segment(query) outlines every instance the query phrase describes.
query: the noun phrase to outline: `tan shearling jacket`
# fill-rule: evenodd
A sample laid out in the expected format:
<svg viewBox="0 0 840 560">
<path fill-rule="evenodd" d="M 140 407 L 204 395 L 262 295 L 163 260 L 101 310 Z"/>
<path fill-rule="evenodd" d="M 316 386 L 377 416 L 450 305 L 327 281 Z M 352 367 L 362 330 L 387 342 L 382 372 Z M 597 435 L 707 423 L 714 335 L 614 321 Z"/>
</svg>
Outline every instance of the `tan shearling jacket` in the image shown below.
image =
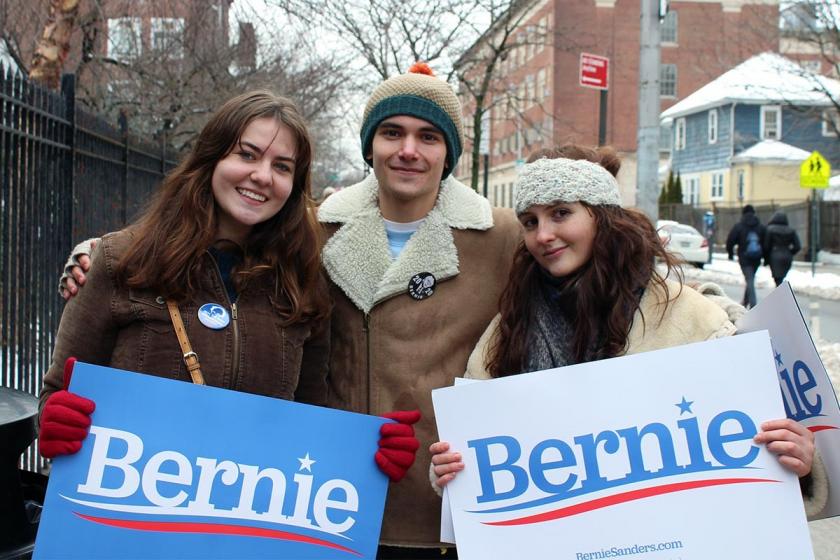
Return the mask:
<svg viewBox="0 0 840 560">
<path fill-rule="evenodd" d="M 376 415 L 396 409 L 420 409 L 423 419 L 415 426 L 420 445 L 416 461 L 404 480 L 390 487 L 380 539 L 383 544 L 398 546 L 439 547 L 440 501 L 429 489 L 426 468 L 430 460 L 428 445 L 438 440 L 430 391 L 450 385 L 465 369 L 468 355 L 497 310 L 499 296 L 507 280 L 510 264 L 519 236 L 519 226 L 511 210 L 492 209 L 488 201 L 452 178 L 443 181 L 436 204 L 395 261 L 391 259 L 383 220 L 378 208 L 376 178 L 372 175 L 362 182 L 330 196 L 319 209 L 319 220 L 326 225 L 330 237 L 323 250 L 323 262 L 329 276 L 335 306 L 333 311 L 328 406 Z M 409 293 L 409 283 L 415 275 L 429 272 L 435 279 L 431 295 L 415 300 Z"/>
<path fill-rule="evenodd" d="M 209 302 L 221 304 L 233 316 L 233 309 L 213 258 L 207 253 L 206 272 L 200 281 L 200 292 L 189 301 L 178 304 L 191 345 L 199 358 L 206 383 L 213 386 L 290 400 L 294 398 L 314 404 L 324 404 L 326 393 L 325 382 L 329 349 L 328 322 L 315 326 L 312 322 L 283 327 L 274 303 L 274 279 L 268 275 L 255 279 L 239 296 L 235 304 L 236 316 L 225 329 L 213 330 L 200 323 L 197 313 L 200 306 Z M 131 233 L 125 230 L 104 236 L 92 255 L 92 263 L 84 289 L 68 302 L 62 315 L 51 364 L 40 396 L 41 406 L 52 392 L 63 388 L 63 365 L 67 357 L 74 356 L 80 361 L 191 382 L 165 301 L 154 290 L 117 287 L 113 270 L 131 241 Z"/>
</svg>

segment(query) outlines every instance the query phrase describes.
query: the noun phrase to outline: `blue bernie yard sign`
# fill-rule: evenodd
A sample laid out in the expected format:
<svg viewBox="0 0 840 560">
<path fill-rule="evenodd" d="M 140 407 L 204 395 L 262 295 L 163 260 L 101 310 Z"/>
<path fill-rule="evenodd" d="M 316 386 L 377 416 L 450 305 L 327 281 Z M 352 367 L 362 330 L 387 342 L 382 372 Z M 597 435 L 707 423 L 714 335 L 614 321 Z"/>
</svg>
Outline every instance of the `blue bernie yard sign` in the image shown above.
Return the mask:
<svg viewBox="0 0 840 560">
<path fill-rule="evenodd" d="M 331 559 L 375 558 L 388 482 L 373 460 L 384 419 L 85 364 L 77 362 L 70 390 L 96 402 L 91 429 L 79 453 L 54 460 L 34 554 L 34 559 L 73 558 L 266 558 Z"/>
</svg>

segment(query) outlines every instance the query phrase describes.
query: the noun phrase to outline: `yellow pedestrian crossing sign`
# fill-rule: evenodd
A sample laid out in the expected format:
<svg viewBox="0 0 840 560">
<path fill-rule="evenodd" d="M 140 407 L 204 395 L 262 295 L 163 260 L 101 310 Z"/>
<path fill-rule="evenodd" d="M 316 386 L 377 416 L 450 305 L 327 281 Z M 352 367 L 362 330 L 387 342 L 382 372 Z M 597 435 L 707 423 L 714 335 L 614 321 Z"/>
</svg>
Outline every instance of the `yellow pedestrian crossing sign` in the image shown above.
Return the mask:
<svg viewBox="0 0 840 560">
<path fill-rule="evenodd" d="M 802 188 L 817 189 L 823 189 L 828 188 L 831 174 L 831 167 L 829 163 L 818 151 L 814 151 L 800 166 L 800 185 Z"/>
</svg>

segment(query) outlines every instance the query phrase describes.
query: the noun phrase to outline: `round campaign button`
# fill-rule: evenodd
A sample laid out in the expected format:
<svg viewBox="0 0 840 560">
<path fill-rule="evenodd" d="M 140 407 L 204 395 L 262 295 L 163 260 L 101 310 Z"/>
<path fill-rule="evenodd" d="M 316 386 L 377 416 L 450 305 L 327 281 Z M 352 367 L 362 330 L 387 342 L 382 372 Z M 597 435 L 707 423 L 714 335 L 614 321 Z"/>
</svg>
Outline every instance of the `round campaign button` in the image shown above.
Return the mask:
<svg viewBox="0 0 840 560">
<path fill-rule="evenodd" d="M 435 277 L 431 273 L 423 272 L 413 276 L 409 282 L 408 291 L 411 297 L 419 301 L 429 297 L 433 295 L 435 289 L 436 281 Z"/>
<path fill-rule="evenodd" d="M 211 329 L 218 330 L 222 329 L 228 326 L 230 322 L 230 315 L 226 309 L 219 304 L 213 303 L 206 303 L 199 308 L 198 313 L 199 321 L 205 326 Z"/>
</svg>

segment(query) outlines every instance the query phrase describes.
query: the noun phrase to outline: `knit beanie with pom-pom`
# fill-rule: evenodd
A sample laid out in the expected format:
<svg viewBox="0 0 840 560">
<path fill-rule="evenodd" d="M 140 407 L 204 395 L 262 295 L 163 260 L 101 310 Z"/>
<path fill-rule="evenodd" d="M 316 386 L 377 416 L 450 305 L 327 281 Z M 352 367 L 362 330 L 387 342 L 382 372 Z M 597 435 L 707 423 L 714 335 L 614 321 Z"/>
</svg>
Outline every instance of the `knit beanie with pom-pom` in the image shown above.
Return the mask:
<svg viewBox="0 0 840 560">
<path fill-rule="evenodd" d="M 372 164 L 368 157 L 371 153 L 374 134 L 379 124 L 384 120 L 392 116 L 405 115 L 424 120 L 432 124 L 443 133 L 447 150 L 447 163 L 442 179 L 447 177 L 454 169 L 462 152 L 464 141 L 464 131 L 460 103 L 452 87 L 444 81 L 436 77 L 430 67 L 424 63 L 415 63 L 407 73 L 389 78 L 377 87 L 369 99 L 365 108 L 360 134 L 363 156 L 368 164 Z"/>
</svg>

